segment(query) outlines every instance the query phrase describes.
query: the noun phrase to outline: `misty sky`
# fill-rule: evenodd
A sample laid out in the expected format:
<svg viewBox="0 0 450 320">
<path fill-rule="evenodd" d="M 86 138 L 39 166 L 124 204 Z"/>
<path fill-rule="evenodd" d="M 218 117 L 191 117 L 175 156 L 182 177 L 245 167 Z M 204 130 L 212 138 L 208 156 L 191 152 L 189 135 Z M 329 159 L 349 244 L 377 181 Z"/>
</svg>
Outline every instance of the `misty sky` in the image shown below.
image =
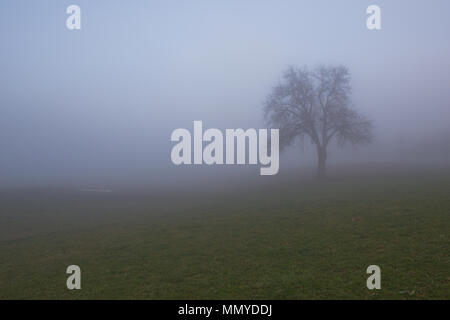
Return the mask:
<svg viewBox="0 0 450 320">
<path fill-rule="evenodd" d="M 374 121 L 376 140 L 373 146 L 330 153 L 331 161 L 396 161 L 395 149 L 400 145 L 404 148 L 440 140 L 449 149 L 445 136 L 450 134 L 450 2 L 446 0 L 424 1 L 349 1 L 263 1 L 222 0 L 212 1 L 184 1 L 42 0 L 36 1 L 2 0 L 0 4 L 0 185 L 34 182 L 65 182 L 75 177 L 136 176 L 150 177 L 177 174 L 170 160 L 170 133 L 177 128 L 184 127 L 192 130 L 193 120 L 202 120 L 206 128 L 263 128 L 262 103 L 288 65 L 345 64 L 352 74 L 353 100 L 355 107 Z M 308 165 L 314 160 L 308 152 L 295 150 L 281 155 L 281 167 Z M 366 9 L 371 3 L 381 6 L 382 31 L 369 31 L 366 27 Z M 80 5 L 82 13 L 82 30 L 71 31 L 66 28 L 66 8 L 71 4 Z"/>
</svg>

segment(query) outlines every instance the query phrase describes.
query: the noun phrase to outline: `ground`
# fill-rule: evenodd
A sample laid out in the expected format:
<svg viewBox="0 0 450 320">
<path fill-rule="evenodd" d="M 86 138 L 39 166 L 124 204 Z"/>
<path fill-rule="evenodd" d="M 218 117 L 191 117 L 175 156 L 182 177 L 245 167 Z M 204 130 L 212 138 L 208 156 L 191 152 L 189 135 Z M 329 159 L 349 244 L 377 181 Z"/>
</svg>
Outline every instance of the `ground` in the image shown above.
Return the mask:
<svg viewBox="0 0 450 320">
<path fill-rule="evenodd" d="M 387 171 L 353 174 L 331 172 L 327 181 L 317 181 L 292 173 L 255 185 L 251 183 L 178 192 L 165 192 L 152 189 L 130 189 L 98 194 L 82 192 L 69 188 L 3 189 L 0 193 L 0 299 L 337 299 L 450 299 L 450 170 L 428 170 L 400 172 Z M 80 265 L 82 272 L 82 289 L 69 291 L 66 287 L 66 267 L 73 264 Z M 368 290 L 366 286 L 366 267 L 373 264 L 381 267 L 381 290 Z"/>
</svg>

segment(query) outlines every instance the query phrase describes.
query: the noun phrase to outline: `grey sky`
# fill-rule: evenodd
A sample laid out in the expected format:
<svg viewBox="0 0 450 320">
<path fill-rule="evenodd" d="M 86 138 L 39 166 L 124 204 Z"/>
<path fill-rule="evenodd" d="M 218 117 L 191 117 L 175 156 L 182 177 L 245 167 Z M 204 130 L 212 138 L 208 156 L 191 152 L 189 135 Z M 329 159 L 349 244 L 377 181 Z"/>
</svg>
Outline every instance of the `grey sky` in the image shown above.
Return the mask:
<svg viewBox="0 0 450 320">
<path fill-rule="evenodd" d="M 352 74 L 353 100 L 356 107 L 375 121 L 377 141 L 373 146 L 358 151 L 336 152 L 334 159 L 392 161 L 392 155 L 386 152 L 399 143 L 413 145 L 418 141 L 450 132 L 450 40 L 449 1 L 330 1 L 117 1 L 107 0 L 36 1 L 2 0 L 0 6 L 0 174 L 3 185 L 36 181 L 48 182 L 69 180 L 74 177 L 113 176 L 173 174 L 170 158 L 170 132 L 179 127 L 192 128 L 193 120 L 202 120 L 206 127 L 229 128 L 263 127 L 261 104 L 284 70 L 289 64 L 314 66 L 321 63 L 340 63 L 348 66 Z M 370 3 L 380 5 L 382 12 L 382 31 L 367 31 L 365 10 Z M 82 31 L 70 31 L 65 28 L 66 9 L 69 4 L 78 4 L 82 11 Z M 298 152 L 284 155 L 286 166 L 307 164 L 311 157 Z"/>
</svg>

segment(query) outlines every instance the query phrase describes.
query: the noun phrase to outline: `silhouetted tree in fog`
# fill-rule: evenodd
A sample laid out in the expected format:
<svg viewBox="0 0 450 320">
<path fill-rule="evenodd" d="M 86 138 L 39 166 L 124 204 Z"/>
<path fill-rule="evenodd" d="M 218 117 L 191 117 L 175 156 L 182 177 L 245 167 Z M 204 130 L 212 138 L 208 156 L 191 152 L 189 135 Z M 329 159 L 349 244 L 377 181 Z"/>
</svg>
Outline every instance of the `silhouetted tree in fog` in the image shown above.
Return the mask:
<svg viewBox="0 0 450 320">
<path fill-rule="evenodd" d="M 266 120 L 271 128 L 280 128 L 280 149 L 292 144 L 296 141 L 303 142 L 306 137 L 316 146 L 318 160 L 318 177 L 323 177 L 325 173 L 328 145 L 334 140 L 341 146 L 349 143 L 354 145 L 372 142 L 372 123 L 350 107 L 350 75 L 347 68 L 343 66 L 321 66 L 311 71 L 306 68 L 301 69 L 294 67 L 289 67 L 285 72 L 281 82 L 278 86 L 274 87 L 272 92 L 268 97 L 264 107 Z"/>
</svg>

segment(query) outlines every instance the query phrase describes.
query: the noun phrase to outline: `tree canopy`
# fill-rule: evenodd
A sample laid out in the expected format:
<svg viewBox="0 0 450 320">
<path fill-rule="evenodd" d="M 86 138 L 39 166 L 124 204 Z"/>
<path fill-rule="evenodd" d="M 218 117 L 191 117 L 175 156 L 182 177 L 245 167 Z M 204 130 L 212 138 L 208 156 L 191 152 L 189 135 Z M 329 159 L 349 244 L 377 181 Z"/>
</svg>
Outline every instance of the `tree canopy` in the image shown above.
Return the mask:
<svg viewBox="0 0 450 320">
<path fill-rule="evenodd" d="M 369 143 L 373 140 L 371 121 L 366 118 L 351 107 L 350 95 L 351 91 L 350 80 L 350 73 L 346 67 L 340 65 L 336 66 L 320 66 L 314 69 L 290 67 L 284 72 L 281 82 L 273 88 L 265 103 L 264 109 L 265 117 L 270 127 L 280 129 L 280 146 L 281 150 L 297 141 L 303 141 L 307 137 L 316 147 L 318 158 L 318 174 L 322 177 L 325 173 L 325 167 L 327 156 L 327 147 L 332 140 L 336 141 L 341 147 L 347 143 L 354 145 Z"/>
</svg>

